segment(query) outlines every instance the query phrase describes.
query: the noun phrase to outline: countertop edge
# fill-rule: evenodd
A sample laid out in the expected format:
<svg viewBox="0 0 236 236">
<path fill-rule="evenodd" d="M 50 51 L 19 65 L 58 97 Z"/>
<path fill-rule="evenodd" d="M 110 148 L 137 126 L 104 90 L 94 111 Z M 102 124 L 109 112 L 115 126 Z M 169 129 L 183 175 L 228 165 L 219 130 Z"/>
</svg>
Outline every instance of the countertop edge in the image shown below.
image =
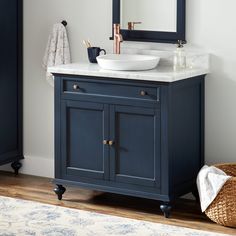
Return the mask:
<svg viewBox="0 0 236 236">
<path fill-rule="evenodd" d="M 96 70 L 84 69 L 66 68 L 66 66 L 56 66 L 54 67 L 49 67 L 47 71 L 53 75 L 58 75 L 58 74 L 62 75 L 87 76 L 105 78 L 111 78 L 131 80 L 135 80 L 155 82 L 174 82 L 191 78 L 199 76 L 208 74 L 210 73 L 209 69 L 205 68 L 200 68 L 188 69 L 181 71 L 176 72 L 172 71 L 168 67 L 169 71 L 165 72 L 166 71 L 158 71 L 152 70 L 143 72 L 142 70 L 139 75 L 139 71 L 132 72 L 134 71 L 103 71 L 105 70 L 100 71 Z"/>
</svg>

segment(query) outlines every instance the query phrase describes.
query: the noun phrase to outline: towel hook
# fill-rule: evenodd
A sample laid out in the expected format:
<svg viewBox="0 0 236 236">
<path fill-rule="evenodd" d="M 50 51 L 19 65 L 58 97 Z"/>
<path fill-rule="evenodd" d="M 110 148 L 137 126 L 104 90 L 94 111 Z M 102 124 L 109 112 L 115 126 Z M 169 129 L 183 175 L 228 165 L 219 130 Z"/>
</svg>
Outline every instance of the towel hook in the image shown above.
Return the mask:
<svg viewBox="0 0 236 236">
<path fill-rule="evenodd" d="M 66 23 L 68 22 L 64 20 L 60 23 L 62 24 L 66 27 L 68 23 Z"/>
</svg>

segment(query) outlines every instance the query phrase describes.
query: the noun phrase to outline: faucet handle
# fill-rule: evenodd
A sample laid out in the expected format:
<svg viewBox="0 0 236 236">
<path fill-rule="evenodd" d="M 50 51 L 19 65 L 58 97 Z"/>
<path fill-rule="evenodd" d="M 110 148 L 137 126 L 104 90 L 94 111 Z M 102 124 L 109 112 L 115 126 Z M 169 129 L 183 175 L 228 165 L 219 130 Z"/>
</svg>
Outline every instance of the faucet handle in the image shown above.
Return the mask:
<svg viewBox="0 0 236 236">
<path fill-rule="evenodd" d="M 142 24 L 142 22 L 128 22 L 128 30 L 134 30 L 135 29 L 135 25 L 138 24 Z"/>
</svg>

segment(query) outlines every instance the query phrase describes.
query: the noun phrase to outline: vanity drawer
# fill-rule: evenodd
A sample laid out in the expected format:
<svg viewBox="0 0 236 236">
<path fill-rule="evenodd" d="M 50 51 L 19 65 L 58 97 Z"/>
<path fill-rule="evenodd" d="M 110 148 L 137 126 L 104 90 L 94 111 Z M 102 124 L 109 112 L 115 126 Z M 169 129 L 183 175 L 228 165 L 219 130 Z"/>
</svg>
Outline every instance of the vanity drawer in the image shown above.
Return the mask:
<svg viewBox="0 0 236 236">
<path fill-rule="evenodd" d="M 73 80 L 63 80 L 63 93 L 83 95 L 107 96 L 116 97 L 121 97 L 137 99 L 156 101 L 159 101 L 159 88 L 157 87 L 140 86 L 134 85 L 111 84 L 107 83 L 93 82 L 88 82 Z"/>
</svg>

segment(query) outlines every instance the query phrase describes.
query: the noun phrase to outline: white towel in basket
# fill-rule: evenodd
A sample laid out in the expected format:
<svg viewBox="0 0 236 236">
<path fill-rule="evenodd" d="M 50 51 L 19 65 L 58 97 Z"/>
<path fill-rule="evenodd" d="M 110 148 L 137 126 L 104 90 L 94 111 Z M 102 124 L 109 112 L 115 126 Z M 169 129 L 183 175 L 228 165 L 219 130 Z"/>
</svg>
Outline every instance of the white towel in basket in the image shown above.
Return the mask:
<svg viewBox="0 0 236 236">
<path fill-rule="evenodd" d="M 221 189 L 223 187 L 227 180 L 231 178 L 231 176 L 227 176 L 226 173 L 219 169 L 213 166 L 209 167 L 210 166 L 205 165 L 200 171 L 197 178 L 197 182 L 198 190 L 200 198 L 202 212 L 205 212 L 208 207 L 213 201 L 217 196 Z"/>
</svg>

